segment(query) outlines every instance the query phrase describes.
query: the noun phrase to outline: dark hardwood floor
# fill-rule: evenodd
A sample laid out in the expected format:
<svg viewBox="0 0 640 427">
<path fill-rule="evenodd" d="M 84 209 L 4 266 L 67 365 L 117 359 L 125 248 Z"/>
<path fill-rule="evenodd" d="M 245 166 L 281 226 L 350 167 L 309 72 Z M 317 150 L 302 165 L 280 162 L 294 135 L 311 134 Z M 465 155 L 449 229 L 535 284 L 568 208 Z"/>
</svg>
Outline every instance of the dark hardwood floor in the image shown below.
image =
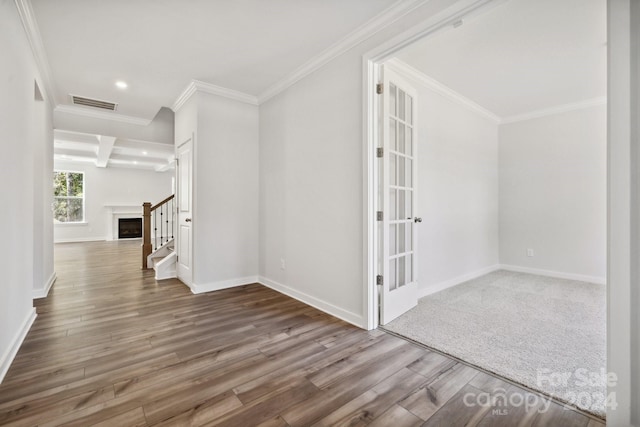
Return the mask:
<svg viewBox="0 0 640 427">
<path fill-rule="evenodd" d="M 553 403 L 544 411 L 544 401 L 536 395 L 460 363 L 378 330 L 366 332 L 258 284 L 198 295 L 176 280 L 155 282 L 152 271 L 140 271 L 140 241 L 61 244 L 55 246 L 58 280 L 47 298 L 36 301 L 38 316 L 0 388 L 0 425 L 141 426 L 149 425 L 184 426 L 216 425 L 237 426 L 422 426 L 603 426 L 598 421 Z M 484 396 L 518 396 L 506 404 L 481 405 Z M 532 407 L 525 407 L 520 398 L 527 400 Z"/>
</svg>

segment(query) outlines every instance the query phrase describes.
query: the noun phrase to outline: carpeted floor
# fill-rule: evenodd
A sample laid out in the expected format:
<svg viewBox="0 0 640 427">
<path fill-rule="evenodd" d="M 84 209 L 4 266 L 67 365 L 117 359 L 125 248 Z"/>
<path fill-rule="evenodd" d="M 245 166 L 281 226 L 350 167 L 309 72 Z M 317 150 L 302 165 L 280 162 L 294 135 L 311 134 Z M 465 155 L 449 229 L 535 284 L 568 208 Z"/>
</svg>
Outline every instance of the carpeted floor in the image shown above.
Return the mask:
<svg viewBox="0 0 640 427">
<path fill-rule="evenodd" d="M 506 271 L 497 271 L 421 299 L 417 307 L 385 326 L 384 328 L 482 368 L 571 404 L 601 417 L 605 416 L 606 379 L 603 378 L 606 367 L 606 287 L 601 285 Z"/>
</svg>

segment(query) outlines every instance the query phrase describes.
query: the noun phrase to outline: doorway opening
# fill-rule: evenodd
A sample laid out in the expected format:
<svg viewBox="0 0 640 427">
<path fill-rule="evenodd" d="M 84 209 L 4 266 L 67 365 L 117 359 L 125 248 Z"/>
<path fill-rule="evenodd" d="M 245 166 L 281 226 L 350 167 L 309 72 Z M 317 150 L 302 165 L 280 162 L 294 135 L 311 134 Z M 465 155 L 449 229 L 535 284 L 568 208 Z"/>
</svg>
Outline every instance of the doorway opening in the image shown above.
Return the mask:
<svg viewBox="0 0 640 427">
<path fill-rule="evenodd" d="M 478 2 L 415 28 L 364 56 L 367 153 L 367 287 L 368 327 L 383 327 L 601 417 L 606 413 L 606 384 L 583 390 L 575 383 L 562 387 L 545 387 L 541 372 L 588 372 L 595 375 L 606 368 L 606 141 L 606 2 L 579 6 L 570 0 L 562 1 L 551 15 L 544 5 L 518 0 L 506 2 Z M 412 93 L 412 112 L 411 185 L 406 184 L 407 152 L 398 152 L 398 138 L 407 143 L 407 93 Z M 399 118 L 398 97 L 403 96 L 404 120 Z M 576 400 L 580 391 L 589 395 L 589 399 Z M 398 183 L 399 169 L 406 181 Z M 409 199 L 404 192 L 415 191 Z"/>
</svg>

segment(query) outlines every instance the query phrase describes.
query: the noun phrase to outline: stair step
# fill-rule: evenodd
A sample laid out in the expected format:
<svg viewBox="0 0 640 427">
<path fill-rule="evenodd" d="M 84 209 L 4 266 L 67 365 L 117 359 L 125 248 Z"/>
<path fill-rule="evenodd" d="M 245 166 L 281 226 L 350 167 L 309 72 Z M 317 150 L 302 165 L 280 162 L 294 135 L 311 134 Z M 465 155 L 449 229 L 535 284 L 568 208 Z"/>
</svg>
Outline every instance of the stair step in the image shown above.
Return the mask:
<svg viewBox="0 0 640 427">
<path fill-rule="evenodd" d="M 156 280 L 161 280 L 176 277 L 176 259 L 177 257 L 175 252 L 171 252 L 163 257 L 156 257 L 152 258 L 153 264 L 153 269 L 156 271 L 155 276 Z"/>
</svg>

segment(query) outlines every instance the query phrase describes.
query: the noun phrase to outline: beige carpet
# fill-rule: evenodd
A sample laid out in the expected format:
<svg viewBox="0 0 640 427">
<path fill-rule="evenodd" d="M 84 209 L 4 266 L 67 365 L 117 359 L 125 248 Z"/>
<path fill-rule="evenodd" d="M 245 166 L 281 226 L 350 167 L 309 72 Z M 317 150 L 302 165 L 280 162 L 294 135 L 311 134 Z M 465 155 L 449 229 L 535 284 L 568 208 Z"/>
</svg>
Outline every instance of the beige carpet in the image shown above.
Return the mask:
<svg viewBox="0 0 640 427">
<path fill-rule="evenodd" d="M 497 271 L 421 299 L 418 306 L 384 327 L 389 330 L 521 384 L 549 395 L 601 417 L 605 416 L 606 381 L 602 377 L 606 364 L 606 289 L 603 285 L 504 271 Z"/>
</svg>

